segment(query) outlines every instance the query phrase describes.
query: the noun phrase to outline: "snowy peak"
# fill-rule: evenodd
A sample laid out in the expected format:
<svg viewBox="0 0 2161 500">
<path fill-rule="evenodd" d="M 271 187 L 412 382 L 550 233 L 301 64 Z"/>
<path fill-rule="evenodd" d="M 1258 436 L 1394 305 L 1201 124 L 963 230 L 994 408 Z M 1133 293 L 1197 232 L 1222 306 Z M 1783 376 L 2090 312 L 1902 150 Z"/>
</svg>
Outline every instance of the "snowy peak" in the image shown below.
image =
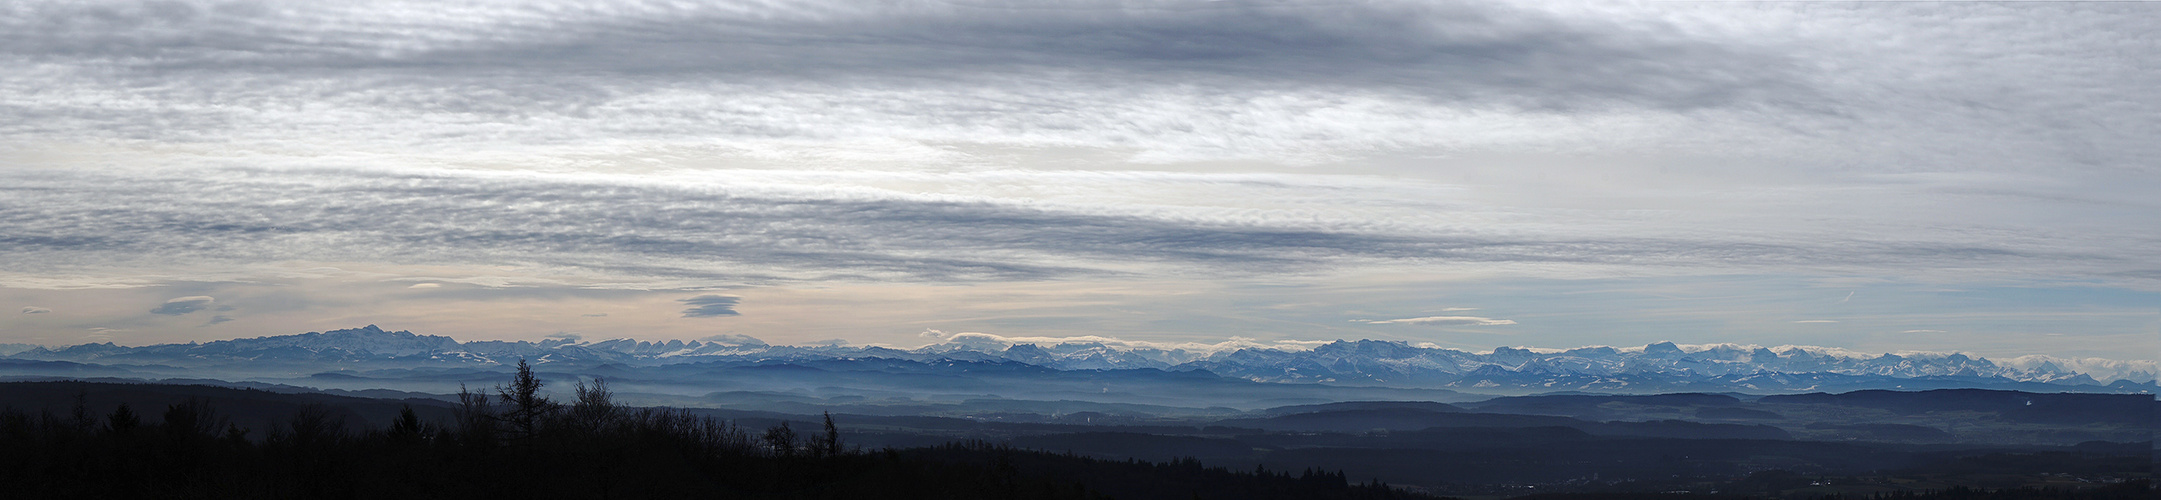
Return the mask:
<svg viewBox="0 0 2161 500">
<path fill-rule="evenodd" d="M 383 356 L 396 357 L 432 354 L 460 350 L 461 344 L 450 337 L 417 335 L 409 331 L 385 331 L 373 324 L 362 328 L 305 333 L 296 335 L 274 336 L 203 343 L 191 350 L 201 354 L 233 354 L 282 348 L 290 348 L 313 352 L 341 351 L 360 356 Z"/>
<path fill-rule="evenodd" d="M 1480 353 L 1393 341 L 1345 340 L 1314 344 L 1262 344 L 1240 339 L 1218 344 L 1155 344 L 1094 337 L 1020 340 L 976 334 L 955 334 L 943 342 L 912 349 L 849 345 L 777 346 L 740 335 L 685 341 L 555 338 L 539 341 L 460 341 L 447 337 L 369 327 L 190 344 L 126 347 L 108 343 L 20 350 L 0 358 L 154 365 L 234 370 L 311 370 L 474 366 L 499 367 L 524 359 L 540 364 L 649 366 L 709 362 L 785 362 L 886 359 L 919 362 L 981 362 L 1014 363 L 1058 370 L 1150 369 L 1209 373 L 1257 381 L 1371 384 L 1408 387 L 1539 388 L 1550 390 L 1626 390 L 1668 388 L 1691 390 L 1801 390 L 1828 384 L 1847 384 L 1862 388 L 1896 388 L 1908 381 L 1928 380 L 1930 384 L 1979 387 L 2005 383 L 2040 384 L 2067 389 L 2152 385 L 2158 371 L 2153 362 L 2025 356 L 2000 362 L 1961 353 L 1916 353 L 1868 355 L 1838 349 L 1804 346 L 1683 345 L 1665 341 L 1637 347 L 1591 346 L 1565 350 L 1500 347 Z"/>
</svg>

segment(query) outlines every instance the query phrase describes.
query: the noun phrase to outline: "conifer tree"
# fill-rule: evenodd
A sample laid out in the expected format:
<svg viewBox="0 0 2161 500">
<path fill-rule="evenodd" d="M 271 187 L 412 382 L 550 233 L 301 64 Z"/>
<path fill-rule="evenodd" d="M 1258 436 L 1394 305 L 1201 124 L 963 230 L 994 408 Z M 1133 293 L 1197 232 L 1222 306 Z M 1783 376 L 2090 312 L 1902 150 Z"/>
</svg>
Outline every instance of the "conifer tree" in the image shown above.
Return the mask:
<svg viewBox="0 0 2161 500">
<path fill-rule="evenodd" d="M 540 393 L 543 383 L 533 372 L 529 364 L 521 357 L 510 385 L 497 387 L 499 398 L 506 407 L 501 417 L 509 426 L 514 439 L 524 440 L 533 437 L 545 420 L 559 409 L 559 405 Z"/>
<path fill-rule="evenodd" d="M 822 456 L 827 457 L 839 456 L 842 452 L 842 448 L 837 428 L 829 412 L 825 412 L 823 416 L 824 420 L 823 425 L 824 435 L 819 439 L 817 452 Z"/>
</svg>

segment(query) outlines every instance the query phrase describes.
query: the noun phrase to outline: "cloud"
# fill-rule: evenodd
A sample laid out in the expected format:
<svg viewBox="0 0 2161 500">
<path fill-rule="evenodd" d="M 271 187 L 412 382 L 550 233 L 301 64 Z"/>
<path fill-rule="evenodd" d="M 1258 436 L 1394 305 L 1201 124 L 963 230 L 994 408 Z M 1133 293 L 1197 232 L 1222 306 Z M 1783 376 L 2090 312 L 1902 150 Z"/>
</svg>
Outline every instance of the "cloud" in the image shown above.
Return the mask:
<svg viewBox="0 0 2161 500">
<path fill-rule="evenodd" d="M 1725 146 L 1801 155 L 1887 134 L 1944 141 L 1879 141 L 1910 149 L 1890 161 L 1983 146 L 1954 156 L 2074 156 L 2096 165 L 2137 166 L 2153 103 L 2141 94 L 2153 76 L 2135 57 L 2155 42 L 2131 35 L 2150 18 L 2136 7 L 1867 6 L 1835 10 L 1638 5 L 1602 7 L 1493 2 L 1063 2 L 1053 9 L 1033 5 L 825 2 L 667 4 L 637 1 L 461 5 L 431 9 L 385 0 L 276 8 L 151 7 L 176 3 L 32 1 L 0 14 L 0 59 L 11 65 L 0 120 L 8 137 L 163 142 L 230 140 L 295 149 L 315 138 L 326 151 L 466 150 L 492 156 L 513 148 L 466 148 L 476 144 L 541 147 L 605 143 L 813 143 L 823 158 L 878 140 L 897 158 L 956 142 L 1138 150 L 1137 157 L 1207 159 L 1336 158 L 1386 152 L 1582 149 L 1617 143 L 1640 151 L 1653 138 L 1678 149 Z M 1942 18 L 1996 19 L 1988 30 L 2015 41 L 1974 41 L 1975 28 Z M 2095 123 L 2056 119 L 2098 115 L 2120 120 Z M 1949 134 L 1970 125 L 2003 133 Z"/>
<path fill-rule="evenodd" d="M 1435 216 L 1417 205 L 1424 190 L 1327 178 L 1188 174 L 990 174 L 901 176 L 895 181 L 1098 185 L 1104 188 L 1211 189 L 1232 197 L 1283 194 L 1311 197 L 1311 204 L 1345 203 L 1351 192 L 1365 209 L 1405 216 L 1369 219 L 1295 210 L 1281 213 L 1238 207 L 1193 207 L 1168 212 L 1111 203 L 1053 204 L 819 187 L 828 176 L 768 174 L 763 183 L 589 175 L 547 175 L 323 169 L 272 170 L 236 168 L 165 173 L 0 169 L 0 181 L 19 190 L 0 200 L 0 211 L 24 215 L 0 219 L 0 238 L 17 250 L 1 270 L 57 265 L 172 268 L 300 259 L 474 265 L 521 261 L 540 268 L 695 283 L 818 280 L 961 282 L 1169 272 L 1231 275 L 1304 271 L 1369 264 L 1508 264 L 1571 276 L 1570 268 L 1623 268 L 1641 272 L 1796 271 L 1861 268 L 1957 272 L 1983 262 L 2039 274 L 2089 273 L 2132 261 L 2115 248 L 2042 246 L 1856 234 L 1828 242 L 1799 233 L 1789 240 L 1721 236 L 1719 231 L 1664 232 L 1660 227 L 1604 229 L 1604 220 L 1554 220 L 1582 230 L 1573 236 L 1538 225 L 1462 226 L 1437 231 L 1414 222 Z M 285 210 L 286 203 L 308 203 L 312 211 Z"/>
<path fill-rule="evenodd" d="M 768 345 L 765 341 L 748 335 L 736 334 L 718 334 L 697 339 L 705 342 L 736 346 L 749 347 L 764 346 Z"/>
<path fill-rule="evenodd" d="M 1669 26 L 1620 24 L 1492 3 L 1368 2 L 1353 4 L 1166 2 L 1143 6 L 1111 1 L 1066 2 L 1059 6 L 824 3 L 663 5 L 644 2 L 599 2 L 536 8 L 467 4 L 432 16 L 401 10 L 402 2 L 366 1 L 348 5 L 206 12 L 187 7 L 41 5 L 0 19 L 7 53 L 115 68 L 130 76 L 256 74 L 306 80 L 353 74 L 397 74 L 412 78 L 485 79 L 493 75 L 624 75 L 659 81 L 706 79 L 825 83 L 861 80 L 949 84 L 1025 77 L 1076 78 L 1397 87 L 1448 100 L 1517 99 L 1529 106 L 1579 105 L 1597 101 L 1634 101 L 1685 107 L 1722 103 L 1767 90 L 1795 93 L 1777 77 L 1800 69 L 1777 55 L 1678 35 Z M 560 111 L 597 104 L 610 93 L 573 78 L 559 84 L 529 83 L 474 90 L 470 103 L 411 95 L 384 103 L 465 113 L 502 113 L 505 100 L 522 100 Z M 375 35 L 390 29 L 403 34 L 394 40 Z"/>
<path fill-rule="evenodd" d="M 417 283 L 406 287 L 410 289 L 425 289 L 440 288 L 442 284 L 436 283 Z"/>
<path fill-rule="evenodd" d="M 1486 326 L 1509 325 L 1517 324 L 1514 320 L 1467 316 L 1434 316 L 1426 317 L 1385 320 L 1367 320 L 1363 322 L 1370 324 L 1402 324 L 1424 326 Z"/>
<path fill-rule="evenodd" d="M 700 295 L 678 301 L 693 307 L 684 310 L 683 317 L 692 318 L 729 316 L 736 316 L 740 314 L 733 308 L 741 301 L 738 297 L 715 295 Z"/>
<path fill-rule="evenodd" d="M 1084 347 L 1100 346 L 1123 349 L 1151 349 L 1165 351 L 1184 351 L 1197 356 L 1249 348 L 1258 348 L 1284 350 L 1307 350 L 1333 341 L 1279 340 L 1265 342 L 1243 337 L 1231 337 L 1219 342 L 1189 342 L 1132 340 L 1115 337 L 1095 335 L 1075 336 L 1009 336 L 977 332 L 950 333 L 934 329 L 922 332 L 918 336 L 941 340 L 936 344 L 953 344 L 979 347 L 990 346 L 1009 346 L 1025 344 L 1047 347 Z"/>
<path fill-rule="evenodd" d="M 2135 131 L 2153 129 L 2152 72 L 2115 54 L 2150 54 L 2136 11 L 1946 5 L 1818 10 L 1567 6 L 1413 2 L 1065 2 L 1056 8 L 1003 4 L 716 3 L 586 2 L 532 6 L 469 3 L 440 9 L 366 1 L 260 9 L 32 1 L 0 17 L 0 134 L 29 143 L 149 145 L 176 153 L 144 159 L 161 171 L 43 168 L 1 171 L 0 241 L 25 256 L 0 270 L 219 264 L 313 258 L 434 264 L 523 262 L 553 269 L 694 282 L 1024 280 L 1169 272 L 1223 275 L 1388 264 L 1513 264 L 1512 270 L 1578 276 L 1622 272 L 1971 273 L 1992 269 L 2155 282 L 2143 253 L 2155 240 L 2058 222 L 2151 228 L 2145 160 L 2161 152 Z M 1118 170 L 1139 162 L 1161 171 L 1197 160 L 1369 165 L 1402 182 L 1349 183 L 1330 175 L 1204 175 Z M 1509 154 L 1616 150 L 1649 158 L 1594 158 L 1581 168 L 1514 159 Z M 2002 19 L 2011 44 L 1979 43 L 1946 15 Z M 1444 181 L 1483 164 L 1503 164 L 1536 182 L 1499 174 Z M 455 172 L 430 165 L 530 165 L 525 172 Z M 1674 154 L 1733 151 L 1699 169 Z M 1599 204 L 1612 209 L 1524 206 L 1550 198 Z M 319 167 L 325 165 L 416 165 L 396 173 Z M 788 169 L 716 169 L 704 161 L 784 166 Z M 1584 179 L 1592 196 L 1569 196 L 1567 179 Z M 1013 150 L 1056 151 L 1053 158 L 1000 156 Z M 1980 218 L 1964 207 L 2032 215 Z M 2064 165 L 2071 173 L 2023 170 L 2022 165 Z M 653 176 L 601 175 L 616 167 Z"/>
<path fill-rule="evenodd" d="M 234 320 L 235 319 L 224 315 L 215 315 L 203 324 L 198 326 L 205 327 L 220 324 Z"/>
<path fill-rule="evenodd" d="M 206 309 L 214 302 L 214 298 L 207 296 L 190 296 L 170 299 L 160 306 L 149 311 L 154 314 L 169 315 L 182 315 Z"/>
<path fill-rule="evenodd" d="M 1792 323 L 1803 324 L 1818 324 L 1837 323 L 1840 321 L 1834 320 L 1797 320 Z"/>
<path fill-rule="evenodd" d="M 581 317 L 606 317 L 609 315 L 606 313 L 591 313 L 587 314 L 582 314 Z"/>
<path fill-rule="evenodd" d="M 2161 375 L 2161 363 L 2154 360 L 2118 360 L 2095 357 L 2065 357 L 2042 355 L 2027 355 L 2015 357 L 1991 359 L 2001 366 L 2025 370 L 2035 370 L 2047 364 L 2052 364 L 2059 368 L 2087 374 L 2101 380 L 2110 380 L 2120 378 L 2129 378 L 2135 381 L 2154 381 L 2156 375 Z"/>
<path fill-rule="evenodd" d="M 576 342 L 582 340 L 583 336 L 577 333 L 563 332 L 556 332 L 558 333 L 548 334 L 543 338 L 570 340 L 568 341 Z"/>
<path fill-rule="evenodd" d="M 1945 330 L 1925 329 L 1915 329 L 1911 330 L 1905 330 L 1899 333 L 1945 333 Z"/>
<path fill-rule="evenodd" d="M 43 314 L 53 312 L 50 308 L 35 306 L 26 306 L 21 309 L 21 314 Z"/>
<path fill-rule="evenodd" d="M 556 287 L 564 276 L 625 290 L 720 290 L 719 286 L 848 282 L 951 283 L 1138 278 L 1176 280 L 1457 275 L 1575 279 L 1688 275 L 1840 276 L 1953 285 L 2001 280 L 2161 288 L 2152 260 L 2161 214 L 2154 201 L 2161 75 L 2144 57 L 2159 50 L 2150 9 L 2128 4 L 1861 3 L 1828 9 L 1806 4 L 1185 1 L 1017 3 L 709 2 L 586 1 L 229 3 L 21 0 L 0 15 L 0 213 L 0 286 L 158 285 L 189 281 L 248 281 L 237 264 L 331 262 L 378 266 L 511 267 L 485 282 Z M 398 278 L 454 283 L 433 273 Z"/>
</svg>

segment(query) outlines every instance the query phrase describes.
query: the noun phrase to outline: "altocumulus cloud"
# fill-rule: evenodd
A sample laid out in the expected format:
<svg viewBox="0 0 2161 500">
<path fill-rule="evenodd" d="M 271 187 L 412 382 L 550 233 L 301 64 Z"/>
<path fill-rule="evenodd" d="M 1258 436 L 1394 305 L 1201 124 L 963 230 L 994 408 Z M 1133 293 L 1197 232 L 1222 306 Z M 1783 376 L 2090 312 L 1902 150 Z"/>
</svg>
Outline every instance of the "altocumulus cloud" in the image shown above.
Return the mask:
<svg viewBox="0 0 2161 500">
<path fill-rule="evenodd" d="M 2121 228 L 2151 228 L 2157 72 L 2137 58 L 2158 48 L 2144 33 L 2155 11 L 2137 6 L 1931 5 L 1575 7 L 1477 2 L 1065 2 L 1061 3 L 659 2 L 644 1 L 215 3 L 23 0 L 0 11 L 0 132 L 13 145 L 151 145 L 143 150 L 253 152 L 201 161 L 156 157 L 159 170 L 0 168 L 0 271 L 22 274 L 303 260 L 494 265 L 511 261 L 696 287 L 717 282 L 1030 280 L 1082 275 L 1229 274 L 1383 264 L 1598 265 L 1634 272 L 2005 272 L 2161 283 L 2149 254 L 2161 238 Z M 1423 165 L 1443 152 L 1719 150 L 1740 151 L 1773 185 L 1656 185 L 1644 206 L 1609 212 L 1434 205 L 1435 192 L 1374 196 L 1293 176 L 1277 179 L 1113 173 L 1073 191 L 1188 190 L 1234 184 L 1244 191 L 1186 198 L 1273 200 L 1270 181 L 1328 203 L 1162 209 L 1105 196 L 1057 205 L 971 197 L 904 196 L 843 181 L 780 189 L 751 182 L 666 183 L 594 176 L 336 169 L 340 165 L 536 165 L 548 169 L 668 157 L 786 158 L 841 166 L 858 157 L 935 169 L 986 164 L 950 144 L 1115 150 L 1111 163 L 1249 159 L 1313 164 L 1376 157 Z M 998 177 L 904 179 L 913 184 L 1077 186 L 1041 172 Z M 1632 178 L 1626 170 L 1586 172 L 1582 179 Z M 1998 218 L 1959 207 L 2004 210 Z"/>
<path fill-rule="evenodd" d="M 683 317 L 691 318 L 729 316 L 736 316 L 741 314 L 733 309 L 741 299 L 737 297 L 709 294 L 678 300 L 691 307 L 683 311 Z"/>
<path fill-rule="evenodd" d="M 208 307 L 216 300 L 212 297 L 206 296 L 189 296 L 170 299 L 158 307 L 150 310 L 151 313 L 163 315 L 182 315 L 202 310 Z"/>
<path fill-rule="evenodd" d="M 18 74 L 15 85 L 67 93 L 19 103 L 0 112 L 46 118 L 35 130 L 122 137 L 168 137 L 245 133 L 268 119 L 314 132 L 359 131 L 430 141 L 509 126 L 529 130 L 540 140 L 599 131 L 733 136 L 814 135 L 896 136 L 931 140 L 1054 134 L 1053 139 L 1143 140 L 1155 147 L 1223 149 L 1220 135 L 1190 127 L 1194 118 L 1225 126 L 1242 119 L 1230 93 L 1254 89 L 1316 101 L 1268 104 L 1323 108 L 1350 89 L 1429 102 L 1544 110 L 1620 106 L 1678 109 L 1781 102 L 1811 93 L 1796 62 L 1749 46 L 1683 37 L 1657 24 L 1622 24 L 1494 3 L 1373 2 L 1316 4 L 1245 2 L 1065 2 L 1053 9 L 1031 4 L 866 4 L 855 2 L 645 2 L 421 3 L 376 0 L 333 4 L 262 5 L 240 1 L 209 8 L 177 3 L 31 1 L 0 16 L 0 54 L 39 62 L 50 70 Z M 295 101 L 366 112 L 362 121 L 271 111 Z M 1135 88 L 1167 90 L 1168 102 L 1102 108 L 1076 105 L 1150 95 Z M 113 120 L 115 114 L 143 113 L 169 120 L 156 126 Z M 1349 147 L 1370 144 L 1352 134 L 1320 134 Z M 1155 109 L 1145 120 L 1127 120 L 1092 108 L 1127 113 Z M 239 104 L 228 112 L 179 104 L 189 102 Z M 143 90 L 135 82 L 175 83 L 169 90 Z M 451 125 L 430 116 L 456 116 L 478 128 Z M 804 107 L 799 102 L 843 103 L 845 109 Z M 982 95 L 995 95 L 1000 106 L 982 106 Z M 756 116 L 775 105 L 790 112 Z"/>
<path fill-rule="evenodd" d="M 1817 128 L 1835 150 L 1855 120 L 1889 119 L 1898 130 L 1966 144 L 2015 142 L 2033 152 L 2069 146 L 2132 153 L 2155 151 L 2137 131 L 2153 122 L 2093 125 L 1983 113 L 1932 113 L 1961 123 L 1904 123 L 1943 101 L 1997 103 L 1988 109 L 2075 118 L 2150 102 L 2140 97 L 2153 79 L 2105 55 L 2143 53 L 2153 42 L 2108 35 L 2148 24 L 2138 7 L 2020 8 L 1875 6 L 1817 12 L 1851 31 L 1792 29 L 1793 12 L 1578 9 L 1496 2 L 1061 2 L 1054 8 L 1029 3 L 695 2 L 412 2 L 389 0 L 289 4 L 26 0 L 0 14 L 0 100 L 0 129 L 7 137 L 131 141 L 261 140 L 285 146 L 320 139 L 344 151 L 457 151 L 476 142 L 533 146 L 648 140 L 757 149 L 761 143 L 954 142 L 1131 148 L 1155 159 L 1309 158 L 1510 143 L 1545 127 L 1582 132 L 1547 144 L 1584 146 L 1615 130 L 1673 119 L 1705 126 L 1669 135 L 1697 141 L 1720 129 L 1731 146 L 1766 147 L 1761 133 Z M 2048 68 L 1980 68 L 1983 73 L 1916 82 L 1911 74 L 1976 70 L 1955 55 L 1921 51 L 1954 46 L 1979 53 L 2045 51 Z M 2004 18 L 2003 30 L 2050 30 L 2001 42 L 1978 40 L 1941 17 Z M 1886 30 L 1939 44 L 1886 52 L 1852 30 Z M 2136 154 L 2107 154 L 2092 162 L 2135 165 Z M 1975 127 L 2036 132 L 1995 134 L 1941 134 Z M 888 148 L 904 156 L 940 148 Z M 2005 89 L 2032 89 L 2033 95 L 2001 95 Z M 1464 121 L 1504 114 L 1500 122 Z"/>
<path fill-rule="evenodd" d="M 53 312 L 50 308 L 35 306 L 28 306 L 21 308 L 21 314 L 43 314 Z"/>
<path fill-rule="evenodd" d="M 2097 274 L 2136 263 L 2113 248 L 2051 247 L 2040 241 L 1996 241 L 1960 231 L 1915 235 L 1848 234 L 1842 241 L 1825 241 L 1803 232 L 1786 239 L 1720 237 L 1713 231 L 1539 233 L 1537 227 L 1451 225 L 1430 229 L 1350 217 L 1326 219 L 1302 212 L 1273 213 L 1237 207 L 1157 213 L 1103 206 L 1034 204 L 982 198 L 922 197 L 887 192 L 822 190 L 781 184 L 675 183 L 604 177 L 325 169 L 289 170 L 232 168 L 171 173 L 0 169 L 0 240 L 14 249 L 0 271 L 71 265 L 176 266 L 300 260 L 466 264 L 524 262 L 631 277 L 695 282 L 763 280 L 966 281 L 1119 275 L 1169 270 L 1218 274 L 1295 271 L 1365 263 L 1505 263 L 1786 270 L 1835 267 L 1966 268 L 1981 263 L 2040 272 Z M 1199 176 L 1171 182 L 1206 183 L 1240 179 Z"/>
</svg>

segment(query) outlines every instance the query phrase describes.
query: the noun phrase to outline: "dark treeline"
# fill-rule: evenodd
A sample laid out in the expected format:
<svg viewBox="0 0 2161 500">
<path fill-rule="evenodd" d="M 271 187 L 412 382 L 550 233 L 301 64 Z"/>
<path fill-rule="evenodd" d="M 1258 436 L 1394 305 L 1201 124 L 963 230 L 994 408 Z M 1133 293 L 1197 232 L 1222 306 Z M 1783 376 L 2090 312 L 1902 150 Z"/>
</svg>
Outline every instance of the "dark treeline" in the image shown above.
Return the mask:
<svg viewBox="0 0 2161 500">
<path fill-rule="evenodd" d="M 725 421 L 666 408 L 634 408 L 615 403 L 604 382 L 578 383 L 569 402 L 544 397 L 540 382 L 522 361 L 514 379 L 490 393 L 462 392 L 450 422 L 433 422 L 408 408 L 389 422 L 350 422 L 329 407 L 307 407 L 269 429 L 244 429 L 200 399 L 140 410 L 123 404 L 108 413 L 93 413 L 79 400 L 69 412 L 0 410 L 0 483 L 9 497 L 38 498 L 1032 498 L 1051 499 L 1330 498 L 1353 499 L 1420 498 L 1376 483 L 1353 484 L 1339 472 L 1228 471 L 1187 460 L 1159 463 L 1101 460 L 969 443 L 917 449 L 864 451 L 848 448 L 830 416 L 808 429 L 785 424 L 753 431 Z"/>
<path fill-rule="evenodd" d="M 1760 500 L 1804 498 L 1810 500 L 2152 500 L 2161 497 L 2147 480 L 2134 480 L 2115 484 L 2088 488 L 2040 487 L 2002 488 L 1992 489 L 1957 486 L 1939 490 L 1902 491 L 1862 494 L 1830 495 L 1792 495 L 1667 493 L 1577 493 L 1541 494 L 1515 497 L 1509 500 Z"/>
<path fill-rule="evenodd" d="M 2148 480 L 2135 480 L 2094 488 L 2083 488 L 2033 487 L 1988 489 L 1958 486 L 1941 490 L 1888 492 L 1862 496 L 1856 495 L 1825 497 L 1821 500 L 2149 500 L 2161 498 L 2161 492 L 2157 492 Z"/>
</svg>

